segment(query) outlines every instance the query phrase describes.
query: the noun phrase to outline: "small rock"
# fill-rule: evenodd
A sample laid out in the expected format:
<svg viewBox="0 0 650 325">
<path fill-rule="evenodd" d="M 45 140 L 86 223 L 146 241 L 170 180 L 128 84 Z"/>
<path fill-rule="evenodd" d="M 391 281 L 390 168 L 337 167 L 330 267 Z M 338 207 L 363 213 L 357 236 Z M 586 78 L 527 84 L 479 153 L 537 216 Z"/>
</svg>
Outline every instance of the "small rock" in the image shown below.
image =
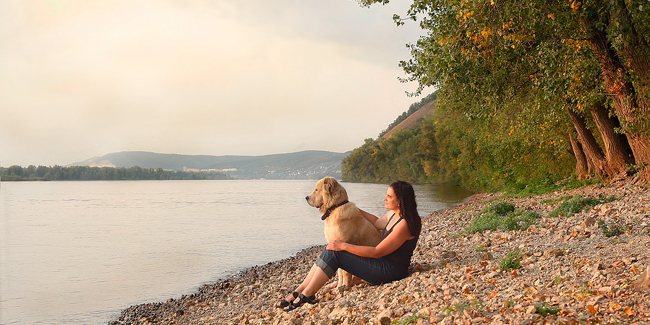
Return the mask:
<svg viewBox="0 0 650 325">
<path fill-rule="evenodd" d="M 378 318 L 381 321 L 382 318 L 385 318 L 389 320 L 390 322 L 390 318 L 393 314 L 393 311 L 390 309 L 386 309 L 379 313 Z"/>
<path fill-rule="evenodd" d="M 379 317 L 378 320 L 379 324 L 382 325 L 387 325 L 391 324 L 391 319 L 389 317 L 385 317 Z"/>
<path fill-rule="evenodd" d="M 602 287 L 598 288 L 598 292 L 602 294 L 607 295 L 611 294 L 613 292 L 613 288 L 610 286 L 604 286 L 606 287 Z"/>
<path fill-rule="evenodd" d="M 646 291 L 650 290 L 650 266 L 648 266 L 646 270 L 636 279 L 633 285 L 636 290 L 642 291 Z"/>
<path fill-rule="evenodd" d="M 489 273 L 484 277 L 487 279 L 491 279 L 497 276 L 498 276 L 499 273 L 495 271 L 493 271 Z"/>
<path fill-rule="evenodd" d="M 558 248 L 553 248 L 544 252 L 544 256 L 547 257 L 559 257 L 564 255 L 564 251 Z"/>
<path fill-rule="evenodd" d="M 494 259 L 492 254 L 488 252 L 484 252 L 483 254 L 482 252 L 480 259 L 484 261 L 492 260 Z"/>
<path fill-rule="evenodd" d="M 457 257 L 457 253 L 453 251 L 442 251 L 440 255 L 440 259 L 449 259 Z"/>
</svg>

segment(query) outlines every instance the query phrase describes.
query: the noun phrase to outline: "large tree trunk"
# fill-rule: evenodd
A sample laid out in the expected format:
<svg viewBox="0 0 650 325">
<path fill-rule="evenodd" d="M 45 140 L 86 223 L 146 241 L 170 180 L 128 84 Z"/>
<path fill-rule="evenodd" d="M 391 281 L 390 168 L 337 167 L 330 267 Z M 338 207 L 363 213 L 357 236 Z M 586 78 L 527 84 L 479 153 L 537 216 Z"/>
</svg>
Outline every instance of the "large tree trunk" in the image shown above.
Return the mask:
<svg viewBox="0 0 650 325">
<path fill-rule="evenodd" d="M 639 34 L 625 2 L 621 0 L 617 0 L 612 7 L 611 16 L 611 21 L 620 27 L 623 32 L 619 35 L 620 41 L 616 47 L 620 57 L 624 66 L 629 67 L 627 71 L 632 77 L 631 81 L 636 92 L 639 106 L 644 112 L 643 121 L 638 121 L 647 123 L 650 122 L 649 110 L 650 98 L 650 45 L 648 35 Z M 650 126 L 645 124 L 646 128 Z"/>
<path fill-rule="evenodd" d="M 633 163 L 633 159 L 627 154 L 627 139 L 621 136 L 614 131 L 618 124 L 613 118 L 609 116 L 607 108 L 605 106 L 603 101 L 598 101 L 591 109 L 592 116 L 600 133 L 603 140 L 605 152 L 605 158 L 609 169 L 616 175 L 621 175 L 625 173 L 626 169 L 626 164 Z"/>
<path fill-rule="evenodd" d="M 617 47 L 618 52 L 623 62 L 624 66 L 629 67 L 628 73 L 631 77 L 631 82 L 636 93 L 636 111 L 629 114 L 626 127 L 632 130 L 630 137 L 628 135 L 637 165 L 650 164 L 650 46 L 648 42 L 648 35 L 643 35 L 638 32 L 627 8 L 625 1 L 618 0 L 613 7 L 612 14 L 612 21 L 626 32 L 620 34 L 621 41 Z M 641 176 L 650 184 L 650 167 L 646 167 Z"/>
<path fill-rule="evenodd" d="M 579 115 L 570 109 L 568 111 L 574 126 L 578 134 L 578 139 L 587 158 L 592 164 L 595 172 L 603 181 L 607 181 L 615 174 L 609 167 L 600 147 L 598 145 L 592 134 L 587 128 L 584 118 Z"/>
<path fill-rule="evenodd" d="M 650 70 L 647 57 L 643 57 L 638 51 L 642 49 L 632 42 L 625 42 L 621 50 L 617 51 L 609 41 L 606 32 L 597 28 L 594 23 L 595 19 L 589 19 L 584 17 L 580 19 L 588 34 L 588 40 L 592 47 L 603 73 L 605 89 L 612 99 L 616 114 L 619 118 L 623 130 L 627 137 L 637 165 L 650 163 L 650 136 L 647 129 L 650 124 L 650 108 L 648 107 L 647 90 L 648 75 Z M 609 19 L 615 19 L 617 23 L 625 23 L 624 15 L 620 10 L 612 12 Z M 635 73 L 631 76 L 619 54 L 625 56 L 625 62 Z M 646 168 L 644 175 L 646 181 L 650 183 L 650 169 Z M 623 36 L 633 38 L 633 32 L 629 31 L 630 35 Z M 633 27 L 628 25 L 628 30 Z M 639 85 L 639 89 L 634 88 Z"/>
<path fill-rule="evenodd" d="M 581 145 L 575 137 L 571 131 L 569 133 L 569 138 L 573 153 L 576 160 L 576 169 L 575 173 L 579 180 L 583 180 L 587 178 L 588 174 L 588 170 L 587 159 L 585 155 Z"/>
</svg>

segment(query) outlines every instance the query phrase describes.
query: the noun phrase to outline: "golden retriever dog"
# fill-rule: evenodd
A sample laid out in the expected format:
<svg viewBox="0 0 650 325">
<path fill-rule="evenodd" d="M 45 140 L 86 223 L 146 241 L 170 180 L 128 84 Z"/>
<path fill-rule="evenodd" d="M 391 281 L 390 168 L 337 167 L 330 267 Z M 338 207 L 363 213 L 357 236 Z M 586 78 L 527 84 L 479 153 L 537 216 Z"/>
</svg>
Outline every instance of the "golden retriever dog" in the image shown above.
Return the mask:
<svg viewBox="0 0 650 325">
<path fill-rule="evenodd" d="M 354 203 L 348 201 L 348 196 L 344 187 L 332 177 L 325 177 L 316 183 L 314 191 L 305 198 L 310 206 L 318 208 L 321 213 L 323 213 L 322 220 L 324 220 L 324 233 L 328 242 L 332 240 L 338 240 L 356 245 L 371 246 L 376 246 L 379 241 L 379 230 L 366 219 Z M 352 275 L 340 268 L 337 273 L 338 277 L 337 288 L 348 288 L 352 286 Z"/>
</svg>

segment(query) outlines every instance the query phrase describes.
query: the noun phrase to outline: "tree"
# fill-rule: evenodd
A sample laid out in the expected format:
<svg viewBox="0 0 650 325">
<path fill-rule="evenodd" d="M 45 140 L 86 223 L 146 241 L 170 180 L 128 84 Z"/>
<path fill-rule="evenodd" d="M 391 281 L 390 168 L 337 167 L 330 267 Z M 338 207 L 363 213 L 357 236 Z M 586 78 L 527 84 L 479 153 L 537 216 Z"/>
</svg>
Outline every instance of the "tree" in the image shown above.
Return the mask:
<svg viewBox="0 0 650 325">
<path fill-rule="evenodd" d="M 582 154 L 604 180 L 624 173 L 626 164 L 632 162 L 642 166 L 650 163 L 650 85 L 650 13 L 641 0 L 590 0 L 584 1 L 502 0 L 480 1 L 450 0 L 414 0 L 408 14 L 409 18 L 420 20 L 420 26 L 428 33 L 411 46 L 412 59 L 400 63 L 412 80 L 419 82 L 419 91 L 429 86 L 437 87 L 448 95 L 440 100 L 455 104 L 469 118 L 488 118 L 497 116 L 504 110 L 524 116 L 530 121 L 543 121 L 538 125 L 528 125 L 529 129 L 541 129 L 544 123 L 554 123 L 558 128 L 571 122 L 578 133 L 581 146 L 572 146 L 568 130 L 556 129 L 556 133 L 564 137 L 567 149 L 583 149 L 583 153 L 573 153 L 577 157 Z M 359 0 L 364 6 L 389 0 Z M 646 181 L 650 181 L 650 167 L 643 171 Z M 395 19 L 399 25 L 406 21 L 396 14 Z M 600 133 L 600 141 L 592 137 L 596 130 Z M 596 129 L 587 129 L 588 124 L 596 124 Z"/>
</svg>

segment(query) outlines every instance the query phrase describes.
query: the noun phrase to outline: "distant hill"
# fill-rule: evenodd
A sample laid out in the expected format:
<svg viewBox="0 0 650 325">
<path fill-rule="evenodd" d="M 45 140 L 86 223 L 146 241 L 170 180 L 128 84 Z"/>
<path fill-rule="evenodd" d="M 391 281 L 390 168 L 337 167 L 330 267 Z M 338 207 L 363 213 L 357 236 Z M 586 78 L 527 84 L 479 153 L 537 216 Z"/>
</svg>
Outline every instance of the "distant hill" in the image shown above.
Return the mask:
<svg viewBox="0 0 650 325">
<path fill-rule="evenodd" d="M 162 168 L 166 170 L 185 171 L 217 170 L 238 179 L 319 179 L 325 176 L 330 176 L 340 179 L 341 175 L 341 161 L 350 154 L 321 151 L 305 151 L 293 153 L 267 155 L 261 156 L 222 156 L 166 154 L 138 151 L 129 151 L 125 152 L 112 153 L 102 156 L 71 164 L 71 166 L 125 167 L 138 166 L 144 168 Z"/>
<path fill-rule="evenodd" d="M 423 118 L 434 111 L 436 104 L 435 100 L 426 104 L 410 115 L 405 119 L 382 135 L 382 138 L 388 138 L 397 131 L 406 129 L 410 129 L 416 126 L 421 118 Z"/>
</svg>

